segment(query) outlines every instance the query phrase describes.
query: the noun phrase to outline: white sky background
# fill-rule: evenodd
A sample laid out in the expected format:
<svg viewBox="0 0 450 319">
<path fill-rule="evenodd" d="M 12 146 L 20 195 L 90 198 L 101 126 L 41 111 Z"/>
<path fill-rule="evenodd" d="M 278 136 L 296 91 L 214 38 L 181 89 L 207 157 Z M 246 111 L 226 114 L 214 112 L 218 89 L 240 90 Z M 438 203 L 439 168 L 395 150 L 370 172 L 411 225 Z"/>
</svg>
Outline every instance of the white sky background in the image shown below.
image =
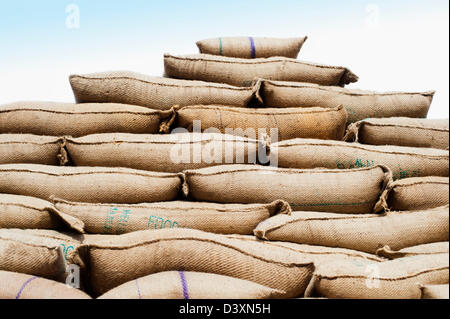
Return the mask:
<svg viewBox="0 0 450 319">
<path fill-rule="evenodd" d="M 222 30 L 210 25 L 196 32 L 181 29 L 177 32 L 176 27 L 166 32 L 165 37 L 160 37 L 156 40 L 130 37 L 124 44 L 112 43 L 96 45 L 77 46 L 53 44 L 35 52 L 24 46 L 24 51 L 18 51 L 13 55 L 2 55 L 0 46 L 0 104 L 23 100 L 34 100 L 74 102 L 73 96 L 68 80 L 68 74 L 115 70 L 130 70 L 151 75 L 161 75 L 163 71 L 163 53 L 186 54 L 198 52 L 195 42 L 204 38 L 233 35 L 274 36 L 283 37 L 308 35 L 308 39 L 299 55 L 299 60 L 346 66 L 359 76 L 359 82 L 346 87 L 380 91 L 422 91 L 437 90 L 428 118 L 449 118 L 449 26 L 448 11 L 440 10 L 430 10 L 425 14 L 419 11 L 409 11 L 403 15 L 383 11 L 383 6 L 373 6 L 369 4 L 361 14 L 361 18 L 337 26 L 331 21 L 323 21 L 310 27 L 299 22 L 296 26 L 290 21 L 262 25 L 257 31 L 246 32 L 230 25 L 229 34 L 218 33 Z M 80 19 L 80 27 L 83 28 L 83 9 L 81 6 Z"/>
</svg>

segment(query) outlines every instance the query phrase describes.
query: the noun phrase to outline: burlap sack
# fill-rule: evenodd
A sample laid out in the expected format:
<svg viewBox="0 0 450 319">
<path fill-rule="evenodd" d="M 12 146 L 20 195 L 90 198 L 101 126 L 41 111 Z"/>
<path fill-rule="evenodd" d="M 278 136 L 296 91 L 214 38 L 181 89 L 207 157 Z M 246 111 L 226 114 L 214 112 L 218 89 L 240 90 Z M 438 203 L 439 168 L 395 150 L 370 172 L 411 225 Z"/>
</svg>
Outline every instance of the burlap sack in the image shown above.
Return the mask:
<svg viewBox="0 0 450 319">
<path fill-rule="evenodd" d="M 377 146 L 337 141 L 312 140 L 304 139 L 295 139 L 272 144 L 270 147 L 271 156 L 278 159 L 278 164 L 280 167 L 293 168 L 313 168 L 320 167 L 345 169 L 363 167 L 369 167 L 380 164 L 384 165 L 392 171 L 394 180 L 411 177 L 432 176 L 449 176 L 449 150 L 405 147 L 399 146 Z"/>
<path fill-rule="evenodd" d="M 79 232 L 83 232 L 84 224 L 77 218 L 61 212 L 54 207 L 51 203 L 37 198 L 25 196 L 5 194 L 0 194 L 0 210 L 1 214 L 0 223 L 0 228 L 35 229 L 58 229 L 65 230 L 70 229 Z"/>
<path fill-rule="evenodd" d="M 230 234 L 252 234 L 255 227 L 262 221 L 276 214 L 289 214 L 291 210 L 289 204 L 283 201 L 278 201 L 268 204 L 219 204 L 181 201 L 157 203 L 146 203 L 131 205 L 103 204 L 77 203 L 54 199 L 55 205 L 59 211 L 83 221 L 85 232 L 96 234 L 121 234 L 141 230 L 171 228 L 188 228 L 201 230 L 213 233 Z"/>
<path fill-rule="evenodd" d="M 43 277 L 50 279 L 64 282 L 69 275 L 67 265 L 77 265 L 80 269 L 84 269 L 84 254 L 80 242 L 69 236 L 58 236 L 58 233 L 49 233 L 26 230 L 10 229 L 0 229 L 0 270 L 16 272 Z"/>
<path fill-rule="evenodd" d="M 449 119 L 422 119 L 399 117 L 391 118 L 367 119 L 354 123 L 350 124 L 346 133 L 345 140 L 358 142 L 363 144 L 382 145 L 393 145 L 417 147 L 425 147 L 443 149 L 449 149 Z"/>
<path fill-rule="evenodd" d="M 58 156 L 60 154 L 60 150 L 62 146 L 62 141 L 59 137 L 42 136 L 23 134 L 0 134 L 0 164 L 28 163 L 30 164 L 59 165 L 60 163 Z"/>
<path fill-rule="evenodd" d="M 73 165 L 78 166 L 127 167 L 137 169 L 160 172 L 180 172 L 186 169 L 194 169 L 223 164 L 232 164 L 236 163 L 255 164 L 258 158 L 258 141 L 241 137 L 229 135 L 200 133 L 188 133 L 157 135 L 151 135 L 115 133 L 116 134 L 101 134 L 91 135 L 79 138 L 66 138 L 66 147 Z"/>
<path fill-rule="evenodd" d="M 424 209 L 437 207 L 447 205 L 449 204 L 449 178 L 443 177 L 423 177 L 419 178 L 409 178 L 396 181 L 388 185 L 381 198 L 381 201 L 386 209 L 401 211 Z"/>
<path fill-rule="evenodd" d="M 179 80 L 159 77 L 153 77 L 125 71 L 126 72 L 112 72 L 83 75 L 74 75 L 70 76 L 70 81 L 77 103 L 94 102 L 103 103 L 107 102 L 128 104 L 144 106 L 153 109 L 166 110 L 175 105 L 218 104 L 232 105 L 244 107 L 251 101 L 259 87 L 257 84 L 255 87 L 236 87 L 224 84 L 211 83 L 196 81 Z"/>
<path fill-rule="evenodd" d="M 326 107 L 334 107 L 337 105 L 344 105 L 348 113 L 348 123 L 356 122 L 367 118 L 398 117 L 426 118 L 427 114 L 434 95 L 434 91 L 417 93 L 397 92 L 385 92 L 381 93 L 369 91 L 356 90 L 352 90 L 335 87 L 320 86 L 315 84 L 262 80 L 261 86 L 258 96 L 259 100 L 267 107 L 309 107 L 313 106 Z"/>
<path fill-rule="evenodd" d="M 275 247 L 268 251 L 265 245 L 247 245 L 242 241 L 230 239 L 222 235 L 217 235 L 189 229 L 162 229 L 158 231 L 141 231 L 117 236 L 108 236 L 103 240 L 89 242 L 89 259 L 91 285 L 95 293 L 100 295 L 115 287 L 132 280 L 155 273 L 167 271 L 187 271 L 213 273 L 251 281 L 284 292 L 282 297 L 286 298 L 295 297 L 302 295 L 311 277 L 314 267 L 313 263 L 302 255 L 293 253 L 285 249 Z"/>
<path fill-rule="evenodd" d="M 67 200 L 87 202 L 126 203 L 154 202 L 159 201 L 168 201 L 176 199 L 179 193 L 181 182 L 179 174 L 149 172 L 123 168 L 81 167 L 57 167 L 40 165 L 18 164 L 12 165 L 0 165 L 0 192 L 5 193 L 36 197 L 48 200 L 53 196 Z"/>
<path fill-rule="evenodd" d="M 425 285 L 421 287 L 420 286 L 421 292 L 421 299 L 449 299 L 449 284 L 447 283 L 448 284 L 436 285 Z"/>
<path fill-rule="evenodd" d="M 170 77 L 180 79 L 197 80 L 209 82 L 225 83 L 241 87 L 252 86 L 254 78 L 260 78 L 283 81 L 303 82 L 312 83 L 323 85 L 343 86 L 357 81 L 358 77 L 345 67 L 333 66 L 304 62 L 293 59 L 282 57 L 278 57 L 254 59 L 243 59 L 202 54 L 196 55 L 175 56 L 168 54 L 164 54 L 164 60 L 165 74 Z"/>
<path fill-rule="evenodd" d="M 284 140 L 296 138 L 309 138 L 341 140 L 343 137 L 347 120 L 347 115 L 345 109 L 341 106 L 334 108 L 317 108 L 319 107 L 305 108 L 269 109 L 259 108 L 240 108 L 221 106 L 217 105 L 205 106 L 188 106 L 174 109 L 177 115 L 176 126 L 185 128 L 192 132 L 194 125 L 194 121 L 199 121 L 199 126 L 202 131 L 209 128 L 219 129 L 221 133 L 233 134 L 255 138 L 260 138 L 263 133 L 269 136 L 274 136 L 280 140 Z"/>
<path fill-rule="evenodd" d="M 39 135 L 59 136 L 68 135 L 76 137 L 90 134 L 101 133 L 119 132 L 141 134 L 145 133 L 149 134 L 158 132 L 160 121 L 171 115 L 169 111 L 159 111 L 137 106 L 131 105 L 107 103 L 91 103 L 81 104 L 46 102 L 19 102 L 11 104 L 3 105 L 0 108 L 0 133 L 27 133 Z"/>
<path fill-rule="evenodd" d="M 249 281 L 226 276 L 208 273 L 181 271 L 169 271 L 149 275 L 123 284 L 109 291 L 97 299 L 269 299 L 276 298 L 283 295 L 283 292 Z"/>
<path fill-rule="evenodd" d="M 406 257 L 420 255 L 428 255 L 445 253 L 449 253 L 449 242 L 447 241 L 445 242 L 438 242 L 426 244 L 419 245 L 405 248 L 397 251 L 396 250 L 392 250 L 389 246 L 385 246 L 377 250 L 376 254 L 379 256 L 390 259 L 393 259 Z"/>
<path fill-rule="evenodd" d="M 184 171 L 187 184 L 184 188 L 185 193 L 191 198 L 198 201 L 206 201 L 222 203 L 265 203 L 280 199 L 287 201 L 294 210 L 328 211 L 342 213 L 368 213 L 372 212 L 383 190 L 392 177 L 390 171 L 381 165 L 368 168 L 345 170 L 315 169 L 304 170 L 244 165 L 225 165 L 216 167 L 188 171 Z"/>
<path fill-rule="evenodd" d="M 79 289 L 75 289 L 65 284 L 58 282 L 35 276 L 13 272 L 4 271 L 0 271 L 0 299 L 91 299 L 91 297 Z"/>
<path fill-rule="evenodd" d="M 444 207 L 427 210 L 404 212 L 390 212 L 384 215 L 367 214 L 359 215 L 306 212 L 294 212 L 290 215 L 279 215 L 272 217 L 261 223 L 254 229 L 254 234 L 261 239 L 293 242 L 314 245 L 346 248 L 375 254 L 378 249 L 386 245 L 395 250 L 417 245 L 435 242 L 448 241 L 449 237 L 449 209 L 448 205 Z"/>
<path fill-rule="evenodd" d="M 201 53 L 223 56 L 242 58 L 264 58 L 278 56 L 282 56 L 290 58 L 297 58 L 299 52 L 304 43 L 307 39 L 306 35 L 305 37 L 291 38 L 274 38 L 252 37 L 222 37 L 218 38 L 201 40 L 196 43 Z"/>
<path fill-rule="evenodd" d="M 447 284 L 449 280 L 449 254 L 438 254 L 430 256 L 419 256 L 407 257 L 375 264 L 367 266 L 345 261 L 326 264 L 317 267 L 316 271 L 305 295 L 317 295 L 329 298 L 370 299 L 417 299 L 421 298 L 421 292 L 418 288 L 418 284 L 428 285 L 431 284 Z"/>
</svg>

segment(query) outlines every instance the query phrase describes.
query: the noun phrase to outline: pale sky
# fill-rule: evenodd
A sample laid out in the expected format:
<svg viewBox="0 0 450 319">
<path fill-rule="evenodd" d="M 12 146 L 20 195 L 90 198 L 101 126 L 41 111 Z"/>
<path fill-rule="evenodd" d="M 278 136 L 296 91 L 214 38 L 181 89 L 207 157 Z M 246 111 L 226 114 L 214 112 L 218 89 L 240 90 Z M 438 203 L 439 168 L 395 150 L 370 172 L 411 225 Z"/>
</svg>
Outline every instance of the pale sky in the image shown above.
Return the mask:
<svg viewBox="0 0 450 319">
<path fill-rule="evenodd" d="M 197 0 L 189 1 L 146 1 L 140 0 L 119 2 L 102 0 L 62 1 L 6 1 L 0 0 L 0 104 L 21 100 L 63 101 L 74 102 L 68 79 L 69 74 L 119 70 L 128 70 L 151 75 L 163 75 L 163 53 L 183 54 L 198 53 L 195 42 L 200 39 L 223 36 L 264 36 L 287 37 L 308 35 L 308 39 L 299 55 L 298 60 L 346 66 L 360 77 L 359 82 L 346 87 L 380 91 L 437 91 L 428 118 L 448 118 L 449 94 L 449 26 L 449 1 L 352 1 L 246 0 L 232 0 L 225 2 Z M 72 18 L 74 11 L 70 4 L 74 4 L 79 11 L 79 29 Z"/>
</svg>

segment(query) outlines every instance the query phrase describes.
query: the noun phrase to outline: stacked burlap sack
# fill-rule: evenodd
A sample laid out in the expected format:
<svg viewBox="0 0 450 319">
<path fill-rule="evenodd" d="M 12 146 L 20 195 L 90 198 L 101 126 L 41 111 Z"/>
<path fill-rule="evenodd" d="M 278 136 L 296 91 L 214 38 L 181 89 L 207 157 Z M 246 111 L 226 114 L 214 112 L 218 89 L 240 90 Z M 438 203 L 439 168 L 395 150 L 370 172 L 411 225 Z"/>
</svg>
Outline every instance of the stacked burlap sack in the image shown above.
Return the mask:
<svg viewBox="0 0 450 319">
<path fill-rule="evenodd" d="M 374 92 L 343 88 L 359 78 L 347 68 L 299 61 L 296 57 L 307 38 L 278 39 L 249 37 L 208 39 L 197 43 L 201 54 L 184 56 L 164 55 L 165 77 L 152 77 L 130 72 L 112 72 L 69 76 L 77 103 L 21 102 L 0 106 L 0 298 L 186 298 L 264 299 L 269 298 L 448 298 L 449 266 L 449 121 L 425 119 L 435 92 Z"/>
</svg>

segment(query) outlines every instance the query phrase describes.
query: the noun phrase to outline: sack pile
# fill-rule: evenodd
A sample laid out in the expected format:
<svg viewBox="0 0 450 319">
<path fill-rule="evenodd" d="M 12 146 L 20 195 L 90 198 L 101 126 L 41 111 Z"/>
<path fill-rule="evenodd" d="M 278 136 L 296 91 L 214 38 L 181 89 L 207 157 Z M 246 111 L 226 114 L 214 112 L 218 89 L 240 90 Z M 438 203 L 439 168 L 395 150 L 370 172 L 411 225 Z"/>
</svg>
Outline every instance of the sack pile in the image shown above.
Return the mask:
<svg viewBox="0 0 450 319">
<path fill-rule="evenodd" d="M 343 88 L 359 79 L 349 68 L 300 61 L 296 58 L 307 37 L 287 39 L 235 37 L 198 41 L 200 54 L 181 56 L 164 54 L 165 77 L 153 77 L 125 71 L 69 76 L 77 104 L 48 102 L 19 102 L 0 106 L 0 298 L 138 299 L 149 298 L 201 299 L 338 298 L 448 298 L 449 267 L 449 121 L 425 119 L 435 92 L 375 92 Z"/>
</svg>

